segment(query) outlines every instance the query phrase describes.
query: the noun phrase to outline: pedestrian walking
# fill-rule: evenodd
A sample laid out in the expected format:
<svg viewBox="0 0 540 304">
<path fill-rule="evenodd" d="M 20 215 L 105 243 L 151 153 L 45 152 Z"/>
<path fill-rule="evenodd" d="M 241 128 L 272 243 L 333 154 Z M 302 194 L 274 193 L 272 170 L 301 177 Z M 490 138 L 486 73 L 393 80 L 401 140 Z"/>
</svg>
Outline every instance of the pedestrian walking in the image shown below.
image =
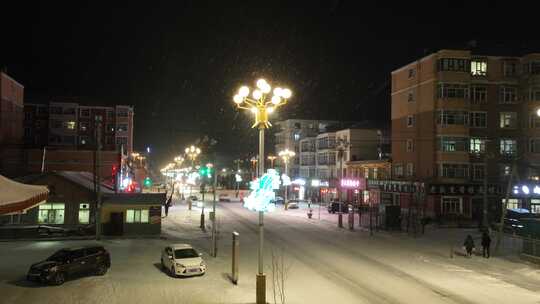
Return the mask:
<svg viewBox="0 0 540 304">
<path fill-rule="evenodd" d="M 472 253 L 475 247 L 474 241 L 471 235 L 467 235 L 466 239 L 465 240 L 463 245 L 466 251 L 468 257 L 472 256 Z"/>
<path fill-rule="evenodd" d="M 489 258 L 490 256 L 490 247 L 491 239 L 488 233 L 487 232 L 483 232 L 482 239 L 481 243 L 483 251 L 483 257 L 485 258 Z"/>
<path fill-rule="evenodd" d="M 165 204 L 165 215 L 167 218 L 168 214 L 169 208 L 171 206 L 172 198 L 172 194 L 167 200 Z"/>
</svg>

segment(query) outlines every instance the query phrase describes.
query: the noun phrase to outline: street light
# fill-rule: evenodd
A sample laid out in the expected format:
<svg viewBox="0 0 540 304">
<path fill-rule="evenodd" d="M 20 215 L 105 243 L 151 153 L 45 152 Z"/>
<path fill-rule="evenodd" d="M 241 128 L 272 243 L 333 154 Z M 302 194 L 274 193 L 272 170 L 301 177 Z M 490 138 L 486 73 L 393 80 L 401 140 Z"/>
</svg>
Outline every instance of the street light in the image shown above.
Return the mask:
<svg viewBox="0 0 540 304">
<path fill-rule="evenodd" d="M 201 153 L 201 149 L 192 145 L 191 146 L 186 148 L 185 151 L 186 156 L 191 159 L 191 168 L 194 168 L 195 166 L 195 160 L 200 153 Z M 190 196 L 192 195 L 192 191 L 193 185 L 190 184 Z M 191 210 L 191 206 L 190 205 L 189 210 Z"/>
<path fill-rule="evenodd" d="M 258 166 L 257 165 L 258 161 L 258 157 L 255 156 L 250 159 L 250 160 L 252 164 L 253 169 L 254 177 L 255 178 L 259 176 Z"/>
<path fill-rule="evenodd" d="M 239 109 L 248 110 L 254 114 L 255 122 L 251 128 L 259 128 L 259 162 L 258 160 L 259 175 L 264 175 L 264 130 L 271 126 L 268 115 L 274 112 L 279 107 L 286 104 L 288 99 L 292 94 L 290 90 L 277 87 L 272 91 L 272 88 L 265 79 L 259 79 L 256 84 L 258 88 L 252 91 L 252 97 L 248 96 L 251 90 L 246 86 L 241 87 L 233 99 Z M 264 238 L 263 233 L 264 224 L 263 223 L 264 215 L 263 211 L 259 211 L 259 235 L 258 264 L 256 303 L 261 304 L 266 303 L 266 280 L 263 271 L 263 242 Z M 272 96 L 268 96 L 270 92 L 273 92 Z"/>
<path fill-rule="evenodd" d="M 271 164 L 271 168 L 274 168 L 274 162 L 277 157 L 273 155 L 269 155 L 267 158 L 270 160 Z"/>
<path fill-rule="evenodd" d="M 295 156 L 295 152 L 290 150 L 288 148 L 284 150 L 283 150 L 278 153 L 278 155 L 282 158 L 285 165 L 285 175 L 289 176 L 288 171 L 288 164 L 289 160 Z M 285 185 L 284 197 L 285 207 L 287 210 L 288 190 L 288 185 Z"/>
</svg>

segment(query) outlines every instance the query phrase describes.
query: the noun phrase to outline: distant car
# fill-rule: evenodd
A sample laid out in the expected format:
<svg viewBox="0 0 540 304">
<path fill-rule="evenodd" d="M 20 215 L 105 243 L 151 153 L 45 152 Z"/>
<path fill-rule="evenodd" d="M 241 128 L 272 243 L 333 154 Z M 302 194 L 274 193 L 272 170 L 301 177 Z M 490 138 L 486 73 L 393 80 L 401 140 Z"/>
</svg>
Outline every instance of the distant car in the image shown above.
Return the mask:
<svg viewBox="0 0 540 304">
<path fill-rule="evenodd" d="M 282 197 L 276 196 L 274 200 L 273 199 L 273 203 L 278 204 L 284 204 L 284 199 Z"/>
<path fill-rule="evenodd" d="M 231 202 L 231 201 L 230 197 L 226 194 L 220 194 L 219 197 L 219 201 L 222 202 Z"/>
<path fill-rule="evenodd" d="M 341 207 L 341 212 L 344 213 L 348 213 L 348 206 L 346 203 L 334 201 L 332 202 L 330 202 L 327 207 L 329 213 L 335 213 L 340 211 L 340 205 Z"/>
<path fill-rule="evenodd" d="M 168 270 L 169 274 L 174 277 L 181 276 L 186 276 L 203 275 L 206 271 L 206 264 L 199 253 L 189 244 L 174 244 L 164 248 L 161 257 L 161 264 L 164 270 Z"/>
<path fill-rule="evenodd" d="M 297 201 L 292 200 L 287 203 L 287 208 L 290 209 L 298 209 L 299 207 L 299 205 Z"/>
<path fill-rule="evenodd" d="M 67 278 L 83 274 L 92 273 L 99 275 L 104 275 L 110 267 L 110 255 L 104 247 L 100 246 L 88 246 L 76 248 L 67 248 L 59 250 L 45 260 L 31 265 L 27 275 L 27 280 L 31 281 L 35 281 L 57 285 L 63 284 Z"/>
<path fill-rule="evenodd" d="M 194 195 L 190 196 L 187 198 L 192 201 L 198 201 L 198 197 Z"/>
</svg>

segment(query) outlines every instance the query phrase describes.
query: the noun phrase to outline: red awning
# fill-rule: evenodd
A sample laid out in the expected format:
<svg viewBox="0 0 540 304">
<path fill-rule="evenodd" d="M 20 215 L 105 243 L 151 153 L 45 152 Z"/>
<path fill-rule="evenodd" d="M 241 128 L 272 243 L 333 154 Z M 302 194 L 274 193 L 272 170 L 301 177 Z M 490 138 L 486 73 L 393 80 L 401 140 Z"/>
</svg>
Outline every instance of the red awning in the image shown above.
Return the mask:
<svg viewBox="0 0 540 304">
<path fill-rule="evenodd" d="M 0 215 L 3 215 L 13 213 L 21 213 L 46 201 L 49 192 L 46 186 L 29 185 L 20 183 L 9 179 L 1 175 L 0 176 Z"/>
</svg>

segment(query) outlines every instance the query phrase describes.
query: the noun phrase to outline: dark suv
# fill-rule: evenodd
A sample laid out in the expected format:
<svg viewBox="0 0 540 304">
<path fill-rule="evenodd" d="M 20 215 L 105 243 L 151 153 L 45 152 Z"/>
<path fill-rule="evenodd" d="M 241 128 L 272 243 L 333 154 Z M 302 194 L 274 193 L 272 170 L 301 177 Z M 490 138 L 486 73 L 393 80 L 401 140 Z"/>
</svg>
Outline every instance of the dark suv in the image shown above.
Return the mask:
<svg viewBox="0 0 540 304">
<path fill-rule="evenodd" d="M 348 204 L 342 202 L 332 201 L 334 202 L 330 202 L 327 207 L 329 213 L 335 213 L 340 211 L 340 205 L 341 207 L 341 212 L 344 213 L 348 213 Z"/>
<path fill-rule="evenodd" d="M 57 285 L 63 284 L 68 277 L 84 274 L 93 273 L 99 275 L 104 275 L 110 267 L 110 256 L 103 246 L 87 246 L 85 247 L 61 249 L 45 260 L 31 265 L 26 278 L 31 281 L 35 281 Z"/>
</svg>

